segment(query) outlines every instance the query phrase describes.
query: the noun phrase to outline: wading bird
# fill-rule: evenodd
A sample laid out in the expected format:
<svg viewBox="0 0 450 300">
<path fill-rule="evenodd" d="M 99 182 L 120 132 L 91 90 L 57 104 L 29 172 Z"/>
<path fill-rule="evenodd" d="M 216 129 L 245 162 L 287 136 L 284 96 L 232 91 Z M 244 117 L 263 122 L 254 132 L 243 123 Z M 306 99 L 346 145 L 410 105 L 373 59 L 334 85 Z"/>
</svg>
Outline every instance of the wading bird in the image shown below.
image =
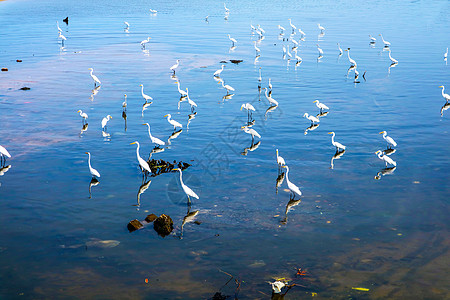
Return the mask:
<svg viewBox="0 0 450 300">
<path fill-rule="evenodd" d="M 249 126 L 242 126 L 241 129 L 245 131 L 244 132 L 251 135 L 252 137 L 252 144 L 254 140 L 254 136 L 258 136 L 256 137 L 261 138 L 260 134 L 256 132 L 257 131 L 252 128 L 247 127 Z"/>
<path fill-rule="evenodd" d="M 86 124 L 86 118 L 87 120 L 88 116 L 86 113 L 82 112 L 82 110 L 78 110 L 77 113 L 79 113 L 82 118 L 83 125 L 85 122 Z"/>
<path fill-rule="evenodd" d="M 224 69 L 224 65 L 221 65 L 221 69 L 216 70 L 213 75 L 216 77 L 220 77 L 220 75 Z"/>
<path fill-rule="evenodd" d="M 5 164 L 6 162 L 6 157 L 11 158 L 11 156 L 9 152 L 4 147 L 0 145 L 0 165 L 3 165 L 3 159 Z"/>
<path fill-rule="evenodd" d="M 445 88 L 443 85 L 438 87 L 442 89 L 441 93 L 442 91 L 442 95 L 447 102 L 449 102 L 450 100 L 450 95 L 445 93 L 444 92 Z"/>
<path fill-rule="evenodd" d="M 187 96 L 189 94 L 185 91 L 180 89 L 180 82 L 178 81 L 176 81 L 176 83 L 178 87 L 178 92 L 180 93 L 180 97 L 183 98 Z"/>
<path fill-rule="evenodd" d="M 229 33 L 228 36 L 228 37 L 230 41 L 231 41 L 233 46 L 236 44 L 234 43 L 237 43 L 236 39 L 232 38 Z"/>
<path fill-rule="evenodd" d="M 294 199 L 296 193 L 299 196 L 303 195 L 302 194 L 299 188 L 289 180 L 288 174 L 289 172 L 289 167 L 286 165 L 284 165 L 283 168 L 286 168 L 286 181 L 288 185 L 289 190 L 291 191 L 292 195 L 291 199 Z"/>
<path fill-rule="evenodd" d="M 343 54 L 343 50 L 341 48 L 339 43 L 337 43 L 338 49 L 340 53 L 341 56 Z"/>
<path fill-rule="evenodd" d="M 348 55 L 348 59 L 351 64 L 351 65 L 356 67 L 357 66 L 356 61 L 351 58 L 350 57 L 350 48 L 349 48 L 344 51 L 347 51 Z"/>
<path fill-rule="evenodd" d="M 290 27 L 291 26 L 293 34 L 295 31 L 296 30 L 297 30 L 296 26 L 292 24 L 291 19 L 287 19 L 289 20 Z"/>
<path fill-rule="evenodd" d="M 124 100 L 122 104 L 123 110 L 123 112 L 125 112 L 127 107 L 127 96 L 128 95 L 124 94 Z"/>
<path fill-rule="evenodd" d="M 396 64 L 399 62 L 397 60 L 391 57 L 391 52 L 389 49 L 389 59 L 390 59 L 392 63 Z"/>
<path fill-rule="evenodd" d="M 381 38 L 383 42 L 385 47 L 390 47 L 391 43 L 387 41 L 385 41 L 382 35 L 383 34 L 379 34 L 379 35 Z"/>
<path fill-rule="evenodd" d="M 92 168 L 91 163 L 91 156 L 90 152 L 86 152 L 84 153 L 88 154 L 88 164 L 90 172 L 93 178 L 97 177 L 100 178 L 100 174 L 96 169 Z"/>
<path fill-rule="evenodd" d="M 175 74 L 175 70 L 178 68 L 180 61 L 178 58 L 176 61 L 176 62 L 177 63 L 170 67 L 170 70 L 174 72 L 172 73 Z"/>
<path fill-rule="evenodd" d="M 176 121 L 171 119 L 171 114 L 168 114 L 163 117 L 167 117 L 167 121 L 172 125 L 174 126 L 174 132 L 177 126 L 178 127 L 182 128 L 182 124 L 180 124 L 180 123 Z"/>
<path fill-rule="evenodd" d="M 311 121 L 311 124 L 318 123 L 321 121 L 316 117 L 312 115 L 310 115 L 307 113 L 306 113 L 302 116 L 304 117 Z"/>
<path fill-rule="evenodd" d="M 103 118 L 101 122 L 102 128 L 102 130 L 105 130 L 108 122 L 111 118 L 112 120 L 112 116 L 111 115 L 107 115 L 107 116 Z"/>
<path fill-rule="evenodd" d="M 142 172 L 144 172 L 145 177 L 147 176 L 147 172 L 150 173 L 151 173 L 151 170 L 148 163 L 143 159 L 140 157 L 139 152 L 140 145 L 138 141 L 134 141 L 136 142 L 130 143 L 130 145 L 135 144 L 137 144 L 136 152 L 137 158 L 138 161 Z"/>
<path fill-rule="evenodd" d="M 146 103 L 150 100 L 153 100 L 153 98 L 145 94 L 144 94 L 143 90 L 144 92 L 144 88 L 143 84 L 140 84 L 142 97 L 144 98 Z"/>
<path fill-rule="evenodd" d="M 326 29 L 318 23 L 318 25 L 317 23 L 318 27 L 321 31 L 322 32 Z"/>
<path fill-rule="evenodd" d="M 387 136 L 387 132 L 385 131 L 381 131 L 383 132 L 379 132 L 379 134 L 383 134 L 383 138 L 388 144 L 388 148 L 391 148 L 390 144 L 391 145 L 396 148 L 397 144 L 390 136 Z"/>
<path fill-rule="evenodd" d="M 382 151 L 380 150 L 376 151 L 375 154 L 377 154 L 378 158 L 384 161 L 386 165 L 386 168 L 388 164 L 390 164 L 394 166 L 395 166 L 398 164 L 388 156 L 386 155 L 382 155 Z"/>
<path fill-rule="evenodd" d="M 94 81 L 94 86 L 97 86 L 97 82 L 100 86 L 101 84 L 101 83 L 97 76 L 95 75 L 93 75 L 93 68 L 89 68 L 88 70 L 90 70 L 90 75 L 91 77 Z"/>
<path fill-rule="evenodd" d="M 279 103 L 274 99 L 270 96 L 268 94 L 268 90 L 266 87 L 265 91 L 265 95 L 267 99 L 273 107 L 274 106 L 278 106 Z"/>
<path fill-rule="evenodd" d="M 141 47 L 144 49 L 145 49 L 147 43 L 150 41 L 151 37 L 148 37 L 148 38 L 140 42 Z"/>
<path fill-rule="evenodd" d="M 150 126 L 149 123 L 145 123 L 142 125 L 147 125 L 148 127 L 148 134 L 150 138 L 152 143 L 154 143 L 157 147 L 162 146 L 166 145 L 165 144 L 165 142 L 164 142 L 158 138 L 157 138 L 153 136 L 152 135 L 150 130 Z"/>
<path fill-rule="evenodd" d="M 285 165 L 286 165 L 285 161 L 283 157 L 279 156 L 279 153 L 278 149 L 276 149 L 277 163 L 279 167 L 281 167 Z"/>
<path fill-rule="evenodd" d="M 376 42 L 376 38 L 372 37 L 369 33 L 370 43 L 375 43 Z"/>
<path fill-rule="evenodd" d="M 244 103 L 246 104 L 242 104 L 240 110 L 245 109 L 247 110 L 248 116 L 248 120 L 250 120 L 252 116 L 252 111 L 255 111 L 255 108 L 249 103 Z"/>
<path fill-rule="evenodd" d="M 328 132 L 328 134 L 332 134 L 332 145 L 335 146 L 337 151 L 341 150 L 339 149 L 345 150 L 346 148 L 347 147 L 338 142 L 334 141 L 335 133 L 336 132 Z"/>
<path fill-rule="evenodd" d="M 222 80 L 220 80 L 220 83 L 223 85 L 221 86 L 227 90 L 227 94 L 229 94 L 230 91 L 235 91 L 235 89 L 229 85 L 224 85 L 224 81 Z"/>
<path fill-rule="evenodd" d="M 189 206 L 191 202 L 190 197 L 192 197 L 198 199 L 199 199 L 199 196 L 191 189 L 186 185 L 184 183 L 182 179 L 182 171 L 180 168 L 176 168 L 172 170 L 176 170 L 180 172 L 180 182 L 183 190 L 188 198 L 188 204 Z"/>
<path fill-rule="evenodd" d="M 324 104 L 320 102 L 318 101 L 320 100 L 316 100 L 312 102 L 317 104 L 316 105 L 320 110 L 321 113 L 323 109 L 328 110 L 329 110 L 329 107 Z"/>
</svg>

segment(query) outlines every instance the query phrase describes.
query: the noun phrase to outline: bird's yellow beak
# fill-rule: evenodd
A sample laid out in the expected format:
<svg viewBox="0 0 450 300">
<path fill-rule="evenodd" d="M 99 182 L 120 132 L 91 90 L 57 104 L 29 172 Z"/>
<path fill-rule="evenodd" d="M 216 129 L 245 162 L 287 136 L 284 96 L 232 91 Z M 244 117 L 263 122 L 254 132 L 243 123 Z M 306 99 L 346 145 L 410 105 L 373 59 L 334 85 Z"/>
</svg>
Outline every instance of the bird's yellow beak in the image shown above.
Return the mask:
<svg viewBox="0 0 450 300">
<path fill-rule="evenodd" d="M 143 123 L 145 124 L 141 124 L 143 125 L 147 125 L 147 123 Z"/>
<path fill-rule="evenodd" d="M 162 117 L 167 117 L 169 115 L 165 115 Z"/>
<path fill-rule="evenodd" d="M 239 109 L 242 110 L 242 107 Z"/>
<path fill-rule="evenodd" d="M 85 154 L 90 154 L 87 152 L 85 152 Z"/>
<path fill-rule="evenodd" d="M 328 134 L 332 134 L 332 132 L 328 132 Z"/>
<path fill-rule="evenodd" d="M 439 86 L 439 88 L 443 88 L 443 86 Z"/>
<path fill-rule="evenodd" d="M 130 145 L 135 144 L 137 143 L 135 142 L 131 143 L 130 144 Z"/>
<path fill-rule="evenodd" d="M 78 110 L 77 113 L 81 112 L 81 110 Z"/>
<path fill-rule="evenodd" d="M 181 170 L 178 168 L 174 168 L 176 169 L 171 169 L 174 170 Z"/>
<path fill-rule="evenodd" d="M 143 86 L 141 83 L 139 86 Z"/>
<path fill-rule="evenodd" d="M 281 166 L 284 168 L 286 168 L 286 166 Z"/>
<path fill-rule="evenodd" d="M 124 94 L 125 98 L 127 95 L 128 94 Z"/>
<path fill-rule="evenodd" d="M 384 133 L 382 132 L 384 131 L 380 132 L 378 133 L 380 134 Z"/>
</svg>

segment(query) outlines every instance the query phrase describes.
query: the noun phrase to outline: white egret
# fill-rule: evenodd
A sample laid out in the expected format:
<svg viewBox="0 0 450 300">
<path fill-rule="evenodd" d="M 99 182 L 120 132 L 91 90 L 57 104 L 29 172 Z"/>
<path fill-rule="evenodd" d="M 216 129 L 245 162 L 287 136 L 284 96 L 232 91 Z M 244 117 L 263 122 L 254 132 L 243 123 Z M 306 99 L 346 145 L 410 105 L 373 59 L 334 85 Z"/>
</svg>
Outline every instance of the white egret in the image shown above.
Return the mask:
<svg viewBox="0 0 450 300">
<path fill-rule="evenodd" d="M 64 41 L 67 40 L 65 36 L 63 35 L 62 35 L 61 31 L 59 31 L 58 38 L 61 39 L 61 43 L 63 47 L 64 45 Z"/>
<path fill-rule="evenodd" d="M 213 75 L 216 77 L 220 77 L 220 75 L 224 69 L 224 65 L 221 65 L 221 69 L 216 70 Z"/>
<path fill-rule="evenodd" d="M 323 56 L 323 50 L 318 46 L 320 45 L 316 44 L 317 48 L 318 51 L 320 56 Z"/>
<path fill-rule="evenodd" d="M 356 67 L 357 66 L 356 61 L 351 58 L 350 57 L 350 48 L 349 48 L 344 51 L 347 51 L 348 55 L 349 63 L 350 61 L 351 65 Z"/>
<path fill-rule="evenodd" d="M 316 100 L 312 102 L 317 104 L 316 105 L 320 110 L 321 113 L 323 111 L 321 110 L 325 110 L 323 109 L 329 110 L 329 107 L 324 104 L 320 102 L 318 101 L 320 100 Z"/>
<path fill-rule="evenodd" d="M 140 84 L 141 89 L 141 93 L 146 102 L 146 104 L 149 100 L 153 100 L 153 98 L 145 94 L 144 95 L 143 89 L 144 91 L 144 87 L 143 84 Z"/>
<path fill-rule="evenodd" d="M 334 141 L 335 133 L 336 132 L 328 132 L 328 134 L 332 134 L 332 142 L 333 146 L 335 146 L 338 152 L 339 150 L 340 149 L 345 150 L 346 148 L 347 147 L 338 142 Z"/>
<path fill-rule="evenodd" d="M 383 36 L 381 35 L 383 34 L 379 34 L 379 35 L 381 38 L 385 46 L 386 47 L 388 47 L 392 44 L 389 42 L 384 40 Z"/>
<path fill-rule="evenodd" d="M 242 126 L 241 129 L 245 131 L 244 132 L 251 135 L 252 137 L 252 144 L 254 140 L 254 136 L 258 136 L 256 137 L 261 138 L 260 134 L 253 129 L 254 128 L 250 128 L 247 126 Z"/>
<path fill-rule="evenodd" d="M 283 166 L 283 168 L 286 168 L 286 181 L 288 185 L 289 190 L 291 191 L 293 196 L 292 199 L 294 199 L 296 194 L 301 197 L 302 193 L 298 187 L 290 181 L 288 175 L 289 171 L 289 167 L 286 165 Z"/>
<path fill-rule="evenodd" d="M 154 14 L 158 13 L 157 12 L 157 10 L 149 9 L 150 12 Z"/>
<path fill-rule="evenodd" d="M 148 37 L 148 38 L 140 42 L 141 47 L 145 49 L 147 43 L 150 41 L 151 37 Z"/>
<path fill-rule="evenodd" d="M 289 51 L 289 48 L 287 48 L 286 54 L 290 57 L 292 57 L 292 55 Z"/>
<path fill-rule="evenodd" d="M 100 179 L 100 174 L 96 169 L 92 168 L 91 163 L 91 156 L 90 152 L 86 152 L 84 153 L 88 154 L 88 164 L 90 172 L 93 178 L 94 177 L 99 177 Z"/>
<path fill-rule="evenodd" d="M 140 145 L 138 141 L 134 141 L 136 142 L 130 143 L 130 145 L 135 144 L 137 144 L 136 153 L 139 164 L 142 172 L 144 172 L 145 175 L 147 175 L 146 172 L 151 173 L 151 170 L 148 163 L 143 159 L 140 157 L 139 152 Z"/>
<path fill-rule="evenodd" d="M 246 104 L 242 104 L 240 110 L 245 109 L 247 110 L 248 115 L 248 119 L 250 119 L 252 114 L 251 110 L 252 111 L 255 111 L 255 108 L 249 103 L 244 103 Z"/>
<path fill-rule="evenodd" d="M 318 23 L 318 25 L 317 23 L 318 27 L 321 31 L 322 32 L 326 29 Z"/>
<path fill-rule="evenodd" d="M 312 115 L 310 115 L 307 113 L 306 113 L 302 116 L 304 117 L 311 121 L 311 124 L 318 123 L 321 121 L 316 117 Z"/>
<path fill-rule="evenodd" d="M 81 111 L 83 110 L 79 110 L 76 112 L 80 114 L 80 116 L 84 119 L 82 120 L 84 124 L 85 123 L 87 118 L 88 118 L 88 115 L 85 113 Z"/>
<path fill-rule="evenodd" d="M 102 130 L 105 130 L 107 124 L 110 119 L 112 119 L 112 116 L 110 115 L 108 115 L 102 119 L 101 124 L 102 126 Z"/>
<path fill-rule="evenodd" d="M 229 33 L 228 36 L 228 37 L 230 41 L 231 41 L 233 46 L 236 44 L 234 43 L 237 43 L 236 39 L 232 38 Z"/>
<path fill-rule="evenodd" d="M 390 145 L 391 145 L 395 147 L 397 146 L 397 143 L 389 136 L 387 136 L 387 132 L 385 131 L 381 131 L 383 132 L 379 132 L 379 134 L 383 134 L 383 138 L 388 144 L 388 148 L 390 148 L 389 144 Z"/>
<path fill-rule="evenodd" d="M 272 90 L 271 77 L 270 79 L 269 77 L 268 87 L 270 90 L 271 92 Z"/>
<path fill-rule="evenodd" d="M 188 88 L 186 88 L 187 96 L 188 103 L 190 104 L 191 108 L 191 112 L 195 109 L 193 108 L 198 106 L 197 105 L 191 98 L 190 100 Z"/>
<path fill-rule="evenodd" d="M 297 30 L 296 26 L 292 24 L 291 19 L 288 19 L 291 27 L 292 29 L 293 34 L 295 31 L 296 30 Z"/>
<path fill-rule="evenodd" d="M 261 24 L 257 24 L 258 28 L 258 29 L 262 34 L 266 34 L 265 33 L 264 29 L 259 25 Z"/>
<path fill-rule="evenodd" d="M 278 25 L 278 29 L 282 30 L 280 31 L 282 32 L 286 29 L 280 25 Z"/>
<path fill-rule="evenodd" d="M 445 88 L 443 85 L 438 87 L 442 89 L 441 93 L 442 91 L 442 95 L 447 102 L 449 102 L 450 100 L 450 95 L 445 93 L 444 92 Z"/>
<path fill-rule="evenodd" d="M 219 82 L 223 85 L 221 86 L 227 90 L 227 94 L 229 94 L 230 91 L 235 91 L 235 89 L 229 85 L 224 85 L 224 81 L 222 80 Z"/>
<path fill-rule="evenodd" d="M 389 49 L 389 58 L 391 61 L 391 62 L 396 64 L 397 63 L 399 62 L 395 59 L 391 57 L 391 52 Z"/>
<path fill-rule="evenodd" d="M 388 156 L 386 155 L 382 155 L 382 151 L 380 150 L 376 151 L 375 154 L 377 154 L 378 158 L 384 161 L 386 165 L 386 168 L 388 164 L 390 164 L 394 166 L 397 166 L 397 163 Z"/>
<path fill-rule="evenodd" d="M 4 147 L 0 145 L 0 165 L 1 165 L 3 158 L 6 163 L 6 157 L 11 158 L 11 156 L 9 152 Z"/>
<path fill-rule="evenodd" d="M 301 35 L 303 36 L 307 35 L 299 28 L 298 30 Z"/>
<path fill-rule="evenodd" d="M 447 59 L 448 53 L 448 48 L 447 48 L 445 53 L 444 54 L 444 59 Z"/>
<path fill-rule="evenodd" d="M 226 6 L 225 2 L 224 4 L 224 8 L 226 13 L 229 13 L 230 11 Z"/>
<path fill-rule="evenodd" d="M 126 111 L 127 105 L 127 96 L 128 95 L 124 94 L 124 100 L 122 104 L 123 110 L 124 111 Z"/>
<path fill-rule="evenodd" d="M 128 22 L 124 21 L 125 26 L 125 30 L 128 30 L 130 26 L 130 24 Z"/>
<path fill-rule="evenodd" d="M 273 293 L 276 293 L 277 294 L 281 293 L 281 290 L 285 285 L 286 284 L 280 281 L 276 281 L 274 282 L 268 282 L 272 287 Z"/>
<path fill-rule="evenodd" d="M 148 127 L 148 133 L 152 143 L 153 143 L 159 147 L 160 146 L 164 146 L 165 144 L 165 142 L 164 142 L 158 138 L 157 138 L 153 136 L 152 135 L 150 130 L 150 126 L 149 123 L 145 123 L 142 125 L 147 125 Z"/>
<path fill-rule="evenodd" d="M 167 121 L 173 126 L 174 126 L 174 130 L 177 128 L 175 127 L 179 127 L 182 128 L 182 124 L 180 124 L 180 123 L 176 121 L 171 119 L 171 114 L 168 114 L 163 117 L 167 117 Z"/>
<path fill-rule="evenodd" d="M 90 75 L 91 77 L 94 81 L 94 85 L 97 86 L 97 82 L 100 86 L 101 84 L 101 83 L 97 76 L 95 75 L 93 75 L 93 68 L 89 68 L 88 70 L 90 70 Z"/>
<path fill-rule="evenodd" d="M 266 87 L 265 91 L 265 95 L 267 99 L 271 104 L 271 105 L 278 106 L 279 103 L 273 98 L 272 97 L 268 95 L 268 90 Z"/>
<path fill-rule="evenodd" d="M 56 20 L 58 32 L 62 32 L 62 30 L 59 26 L 58 20 L 57 22 Z"/>
<path fill-rule="evenodd" d="M 337 43 L 338 49 L 340 53 L 341 56 L 343 54 L 343 50 L 341 48 L 339 43 Z"/>
<path fill-rule="evenodd" d="M 298 63 L 302 62 L 302 58 L 297 54 L 297 48 L 294 52 L 294 56 L 297 61 L 297 63 Z"/>
<path fill-rule="evenodd" d="M 178 68 L 180 61 L 178 58 L 176 61 L 176 62 L 177 63 L 170 67 L 170 70 L 173 71 L 174 75 L 175 74 L 175 70 Z"/>
<path fill-rule="evenodd" d="M 180 172 L 180 182 L 183 190 L 188 198 L 188 204 L 190 204 L 190 197 L 192 197 L 198 199 L 199 199 L 199 196 L 191 189 L 186 185 L 184 183 L 182 179 L 182 171 L 180 168 L 176 168 L 172 170 L 176 170 Z"/>
<path fill-rule="evenodd" d="M 256 43 L 258 42 L 254 41 L 254 48 L 256 52 L 256 55 L 262 51 L 256 46 Z"/>
<path fill-rule="evenodd" d="M 208 14 L 205 18 L 205 22 L 209 22 L 208 17 L 209 19 L 209 15 Z"/>
<path fill-rule="evenodd" d="M 180 94 L 181 98 L 185 97 L 187 96 L 187 92 L 183 90 L 180 89 L 180 83 L 178 80 L 176 83 L 178 87 L 178 91 Z"/>
<path fill-rule="evenodd" d="M 276 149 L 277 163 L 279 166 L 283 166 L 286 165 L 285 161 L 283 157 L 279 156 L 279 152 L 278 149 Z"/>
<path fill-rule="evenodd" d="M 369 33 L 370 43 L 375 43 L 376 42 L 376 38 L 372 37 Z"/>
</svg>

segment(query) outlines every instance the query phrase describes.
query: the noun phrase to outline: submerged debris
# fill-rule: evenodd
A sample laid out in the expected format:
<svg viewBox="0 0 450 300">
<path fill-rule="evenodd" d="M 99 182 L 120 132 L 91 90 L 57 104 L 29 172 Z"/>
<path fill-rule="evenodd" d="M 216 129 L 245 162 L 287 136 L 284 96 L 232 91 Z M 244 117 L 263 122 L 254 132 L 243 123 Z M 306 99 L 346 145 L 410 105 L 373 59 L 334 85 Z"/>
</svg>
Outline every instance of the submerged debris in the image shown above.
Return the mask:
<svg viewBox="0 0 450 300">
<path fill-rule="evenodd" d="M 24 87 L 20 88 L 20 90 L 29 90 L 32 88 L 27 87 Z"/>
<path fill-rule="evenodd" d="M 16 62 L 22 62 L 22 60 L 18 59 L 17 58 Z"/>
<path fill-rule="evenodd" d="M 173 222 L 170 216 L 168 216 L 164 214 L 163 214 L 159 217 L 153 222 L 155 231 L 160 235 L 164 237 L 170 234 L 173 230 Z"/>
<path fill-rule="evenodd" d="M 8 68 L 1 68 L 1 71 L 5 71 L 4 72 L 8 71 Z"/>
<path fill-rule="evenodd" d="M 212 298 L 210 299 L 213 300 L 224 300 L 230 298 L 230 296 L 226 295 L 224 295 L 220 292 L 216 292 Z"/>
<path fill-rule="evenodd" d="M 175 168 L 179 168 L 183 171 L 188 168 L 192 164 L 181 162 L 182 161 L 176 162 L 174 159 L 173 163 L 168 162 L 161 159 L 157 160 L 158 159 L 152 159 L 147 161 L 150 167 L 152 174 L 152 176 L 157 176 L 161 174 L 166 173 L 173 172 L 171 171 Z"/>
<path fill-rule="evenodd" d="M 244 61 L 242 60 L 231 60 L 229 61 L 235 64 L 238 64 Z"/>
</svg>

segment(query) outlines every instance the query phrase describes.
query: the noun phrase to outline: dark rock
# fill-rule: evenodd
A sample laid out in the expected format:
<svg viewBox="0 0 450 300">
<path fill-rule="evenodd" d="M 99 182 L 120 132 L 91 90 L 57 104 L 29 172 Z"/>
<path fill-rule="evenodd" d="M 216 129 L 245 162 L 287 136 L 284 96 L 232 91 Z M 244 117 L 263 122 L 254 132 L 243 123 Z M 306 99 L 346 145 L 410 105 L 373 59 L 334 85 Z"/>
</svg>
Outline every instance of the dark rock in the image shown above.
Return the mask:
<svg viewBox="0 0 450 300">
<path fill-rule="evenodd" d="M 157 217 L 155 214 L 152 214 L 148 215 L 145 219 L 146 222 L 150 223 L 154 221 L 154 220 L 158 218 Z"/>
<path fill-rule="evenodd" d="M 227 63 L 227 61 L 220 61 L 220 63 Z"/>
<path fill-rule="evenodd" d="M 220 292 L 216 292 L 212 298 L 210 299 L 213 300 L 224 300 L 230 298 L 230 296 L 224 295 Z"/>
<path fill-rule="evenodd" d="M 179 168 L 184 171 L 186 169 L 192 165 L 180 161 L 180 162 L 173 161 L 173 163 L 159 159 L 161 160 L 154 159 L 152 159 L 147 161 L 149 165 L 152 175 L 153 176 L 157 176 L 161 174 L 166 173 L 172 172 L 175 167 Z"/>
<path fill-rule="evenodd" d="M 1 71 L 5 71 L 4 72 L 8 71 L 8 68 L 2 68 Z"/>
<path fill-rule="evenodd" d="M 65 22 L 68 26 L 68 22 L 69 20 L 67 16 L 64 20 L 63 18 L 63 22 Z"/>
<path fill-rule="evenodd" d="M 30 90 L 30 88 L 28 87 L 24 87 L 20 88 L 20 90 Z"/>
<path fill-rule="evenodd" d="M 16 62 L 22 62 L 22 60 L 18 59 L 17 58 Z"/>
<path fill-rule="evenodd" d="M 155 231 L 160 235 L 163 237 L 167 236 L 168 235 L 172 232 L 173 228 L 173 222 L 170 216 L 168 216 L 164 214 L 163 214 L 159 217 L 153 222 Z"/>
<path fill-rule="evenodd" d="M 231 60 L 229 61 L 235 64 L 238 64 L 244 61 L 242 60 Z"/>
<path fill-rule="evenodd" d="M 134 231 L 142 228 L 143 226 L 143 224 L 139 221 L 136 219 L 131 221 L 130 221 L 127 226 L 127 227 L 129 231 L 129 232 L 133 232 Z"/>
</svg>

